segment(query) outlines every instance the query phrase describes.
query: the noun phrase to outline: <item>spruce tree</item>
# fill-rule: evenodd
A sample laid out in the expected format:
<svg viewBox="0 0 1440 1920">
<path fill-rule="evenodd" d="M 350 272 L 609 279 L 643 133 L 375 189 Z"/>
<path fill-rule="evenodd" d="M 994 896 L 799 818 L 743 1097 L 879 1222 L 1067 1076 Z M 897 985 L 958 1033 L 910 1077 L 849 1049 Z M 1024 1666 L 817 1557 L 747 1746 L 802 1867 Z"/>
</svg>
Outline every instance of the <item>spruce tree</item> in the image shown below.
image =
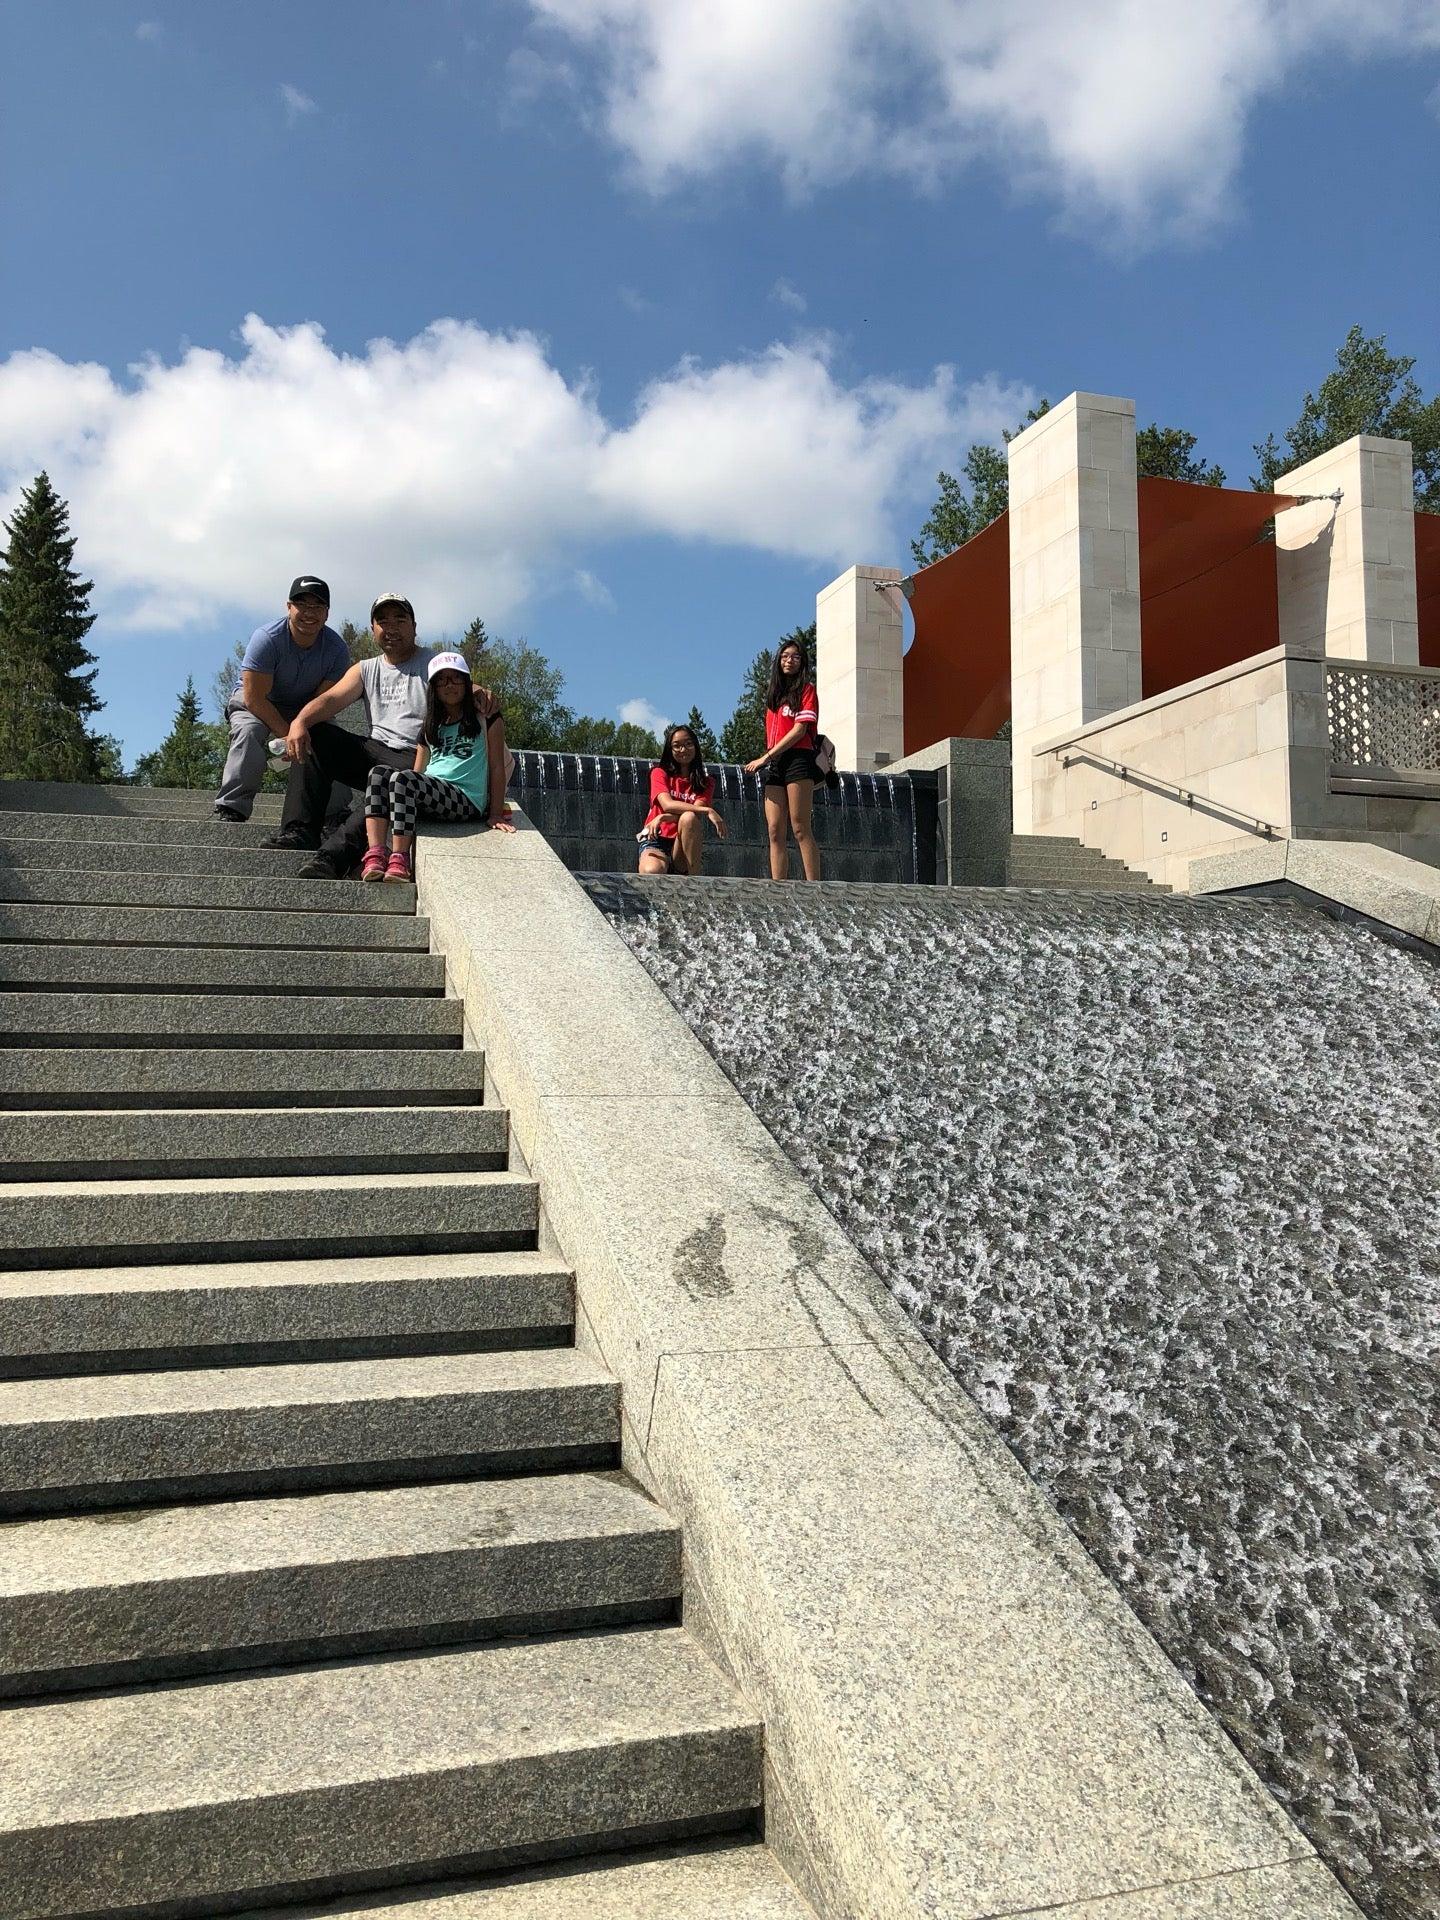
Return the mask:
<svg viewBox="0 0 1440 1920">
<path fill-rule="evenodd" d="M 721 759 L 719 742 L 697 705 L 692 705 L 685 723 L 697 740 L 701 760 L 707 763 Z"/>
<path fill-rule="evenodd" d="M 139 760 L 133 772 L 136 783 L 144 786 L 209 790 L 217 786 L 223 762 L 223 740 L 227 729 L 205 723 L 201 717 L 200 699 L 191 676 L 187 678 L 170 732 L 159 748 Z"/>
<path fill-rule="evenodd" d="M 7 525 L 8 543 L 0 568 L 0 636 L 7 645 L 29 647 L 45 661 L 55 678 L 58 694 L 83 723 L 103 706 L 94 689 L 96 658 L 83 643 L 95 621 L 87 606 L 93 582 L 80 579 L 72 565 L 76 541 L 69 531 L 69 511 L 43 470 L 28 489 Z"/>
<path fill-rule="evenodd" d="M 15 640 L 0 630 L 0 778 L 37 781 L 90 782 L 98 778 L 96 743 L 62 694 L 59 680 L 27 635 Z M 107 755 L 104 771 L 113 778 L 113 754 Z"/>
</svg>

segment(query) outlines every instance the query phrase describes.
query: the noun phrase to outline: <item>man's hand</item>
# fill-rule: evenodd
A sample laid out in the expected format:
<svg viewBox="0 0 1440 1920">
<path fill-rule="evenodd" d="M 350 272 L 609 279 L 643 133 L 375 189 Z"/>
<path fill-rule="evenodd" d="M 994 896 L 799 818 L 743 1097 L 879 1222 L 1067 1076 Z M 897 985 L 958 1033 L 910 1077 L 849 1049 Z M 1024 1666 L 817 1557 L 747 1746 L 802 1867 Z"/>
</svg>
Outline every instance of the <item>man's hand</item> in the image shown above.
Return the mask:
<svg viewBox="0 0 1440 1920">
<path fill-rule="evenodd" d="M 285 737 L 285 758 L 293 764 L 300 764 L 307 758 L 310 748 L 310 729 L 297 717 L 290 727 Z"/>
</svg>

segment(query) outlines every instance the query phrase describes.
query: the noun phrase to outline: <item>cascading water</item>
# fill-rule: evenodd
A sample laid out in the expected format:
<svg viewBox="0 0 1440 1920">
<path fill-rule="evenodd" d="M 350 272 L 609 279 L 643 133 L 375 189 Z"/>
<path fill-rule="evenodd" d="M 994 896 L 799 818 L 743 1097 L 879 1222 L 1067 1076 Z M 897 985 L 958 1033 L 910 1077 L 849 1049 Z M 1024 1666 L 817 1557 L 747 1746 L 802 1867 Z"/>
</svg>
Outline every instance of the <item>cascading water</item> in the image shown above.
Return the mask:
<svg viewBox="0 0 1440 1920">
<path fill-rule="evenodd" d="M 591 893 L 1245 1754 L 1375 1920 L 1433 1920 L 1440 1911 L 1440 1368 L 1440 968 L 1302 909 L 1109 895 L 594 879 Z"/>
</svg>

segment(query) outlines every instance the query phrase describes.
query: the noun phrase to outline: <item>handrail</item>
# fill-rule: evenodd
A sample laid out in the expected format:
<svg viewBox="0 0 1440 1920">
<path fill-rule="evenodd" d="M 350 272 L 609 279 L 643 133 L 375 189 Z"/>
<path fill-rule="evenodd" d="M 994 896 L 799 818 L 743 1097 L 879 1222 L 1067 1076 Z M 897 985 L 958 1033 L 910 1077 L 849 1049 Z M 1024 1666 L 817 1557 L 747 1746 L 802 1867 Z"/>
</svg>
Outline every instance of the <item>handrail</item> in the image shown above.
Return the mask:
<svg viewBox="0 0 1440 1920">
<path fill-rule="evenodd" d="M 1066 743 L 1051 750 L 1058 760 L 1063 755 L 1062 766 L 1066 768 L 1081 762 L 1089 762 L 1103 770 L 1118 774 L 1124 780 L 1133 780 L 1184 802 L 1191 809 L 1198 805 L 1204 810 L 1220 814 L 1238 822 L 1251 823 L 1265 839 L 1288 838 L 1280 828 L 1258 816 L 1207 795 L 1201 795 L 1170 780 L 1120 762 L 1083 747 L 1072 752 L 1072 743 Z"/>
</svg>

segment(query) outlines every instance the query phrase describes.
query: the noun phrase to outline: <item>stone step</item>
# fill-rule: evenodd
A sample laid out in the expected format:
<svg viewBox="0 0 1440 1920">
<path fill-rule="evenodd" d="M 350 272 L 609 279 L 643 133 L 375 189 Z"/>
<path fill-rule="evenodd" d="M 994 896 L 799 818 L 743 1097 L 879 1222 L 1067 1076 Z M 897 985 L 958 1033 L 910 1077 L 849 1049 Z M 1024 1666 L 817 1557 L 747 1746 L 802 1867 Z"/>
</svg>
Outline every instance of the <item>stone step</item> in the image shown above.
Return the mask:
<svg viewBox="0 0 1440 1920">
<path fill-rule="evenodd" d="M 65 1268 L 0 1274 L 0 1366 L 10 1377 L 210 1365 L 231 1366 L 267 1361 L 568 1344 L 573 1324 L 573 1278 L 552 1256 L 523 1249 L 476 1253 L 205 1264 L 168 1264 L 118 1270 Z"/>
<path fill-rule="evenodd" d="M 370 1895 L 241 1915 L 237 1920 L 816 1920 L 815 1910 L 806 1903 L 760 1839 L 723 1835 L 715 1839 L 561 1862 L 413 1890 L 399 1897 Z"/>
<path fill-rule="evenodd" d="M 162 1263 L 178 1249 L 193 1261 L 456 1252 L 514 1248 L 532 1244 L 538 1223 L 537 1191 L 533 1181 L 513 1173 L 429 1173 L 396 1175 L 380 1183 L 373 1175 L 281 1176 L 92 1182 L 17 1183 L 0 1189 L 0 1270 L 31 1270 L 65 1266 L 102 1267 Z"/>
<path fill-rule="evenodd" d="M 384 1484 L 612 1464 L 619 1437 L 618 1386 L 600 1367 L 571 1347 L 0 1381 L 0 1511 L 9 1514 L 169 1502 L 207 1495 Z"/>
<path fill-rule="evenodd" d="M 1093 889 L 1108 887 L 1147 889 L 1155 884 L 1146 875 L 1115 866 L 1101 866 L 1094 869 L 1069 868 L 1059 869 L 1026 869 L 1012 870 L 1009 884 L 1023 886 L 1072 886 Z"/>
<path fill-rule="evenodd" d="M 253 952 L 219 947 L 127 947 L 0 943 L 0 985 L 15 988 L 75 988 L 133 992 L 241 992 L 257 996 L 294 998 L 343 995 L 442 997 L 445 989 L 444 957 L 426 953 L 323 951 L 268 949 L 262 961 Z"/>
<path fill-rule="evenodd" d="M 264 1044 L 289 1051 L 304 1049 L 461 1047 L 463 1037 L 464 1003 L 450 999 L 347 996 L 289 1002 L 245 994 L 198 994 L 31 991 L 0 992 L 0 1045 L 22 1048 L 254 1048 Z"/>
<path fill-rule="evenodd" d="M 115 1049 L 53 1048 L 0 1050 L 0 1109 L 169 1108 L 372 1107 L 386 1105 L 473 1105 L 484 1099 L 484 1055 L 480 1051 L 426 1048 L 413 1050 L 309 1049 L 292 1053 L 272 1047 L 253 1051 L 221 1048 Z"/>
<path fill-rule="evenodd" d="M 90 1515 L 17 1522 L 0 1529 L 0 1695 L 30 1695 L 85 1686 L 114 1686 L 232 1667 L 278 1664 L 392 1648 L 674 1616 L 681 1588 L 680 1535 L 671 1520 L 623 1474 L 596 1471 L 135 1510 L 120 1527 Z"/>
<path fill-rule="evenodd" d="M 184 824 L 213 821 L 214 794 L 203 790 L 150 788 L 132 785 L 91 785 L 58 782 L 0 781 L 0 817 L 9 818 L 29 814 L 57 827 L 67 819 L 78 819 L 90 826 L 131 817 Z M 266 791 L 256 795 L 254 817 L 279 820 L 284 794 Z"/>
<path fill-rule="evenodd" d="M 413 914 L 413 897 L 404 910 L 387 912 L 178 910 L 174 907 L 55 905 L 0 901 L 0 941 L 45 942 L 107 946 L 199 946 L 244 949 L 305 948 L 311 951 L 429 951 L 429 922 Z M 360 882 L 312 883 L 306 891 L 322 904 L 350 886 L 372 894 L 379 889 Z M 412 894 L 412 889 L 398 885 L 388 890 L 391 895 Z"/>
<path fill-rule="evenodd" d="M 501 1107 L 441 1107 L 140 1110 L 59 1110 L 0 1113 L 0 1181 L 160 1179 L 230 1175 L 370 1173 L 379 1177 L 398 1172 L 501 1170 L 508 1153 L 508 1116 Z"/>
<path fill-rule="evenodd" d="M 103 814 L 51 813 L 8 807 L 0 800 L 0 842 L 42 840 L 48 847 L 77 843 L 113 846 L 139 846 L 261 850 L 263 840 L 279 828 L 279 809 L 269 809 L 243 825 L 216 820 L 212 812 L 191 815 L 161 812 L 148 814 Z M 16 783 L 3 782 L 0 787 L 9 788 Z"/>
<path fill-rule="evenodd" d="M 415 889 L 412 883 L 365 883 L 357 879 L 307 881 L 277 875 L 271 878 L 230 877 L 222 873 L 200 874 L 158 872 L 118 873 L 106 871 L 0 868 L 0 902 L 67 906 L 71 905 L 298 913 L 412 915 L 415 908 Z"/>
<path fill-rule="evenodd" d="M 596 1844 L 753 1824 L 761 1799 L 761 1731 L 753 1716 L 682 1628 L 658 1627 L 387 1658 L 11 1708 L 0 1723 L 0 1868 L 13 1912 L 39 1920 L 141 1909 L 200 1911 L 365 1886 L 387 1885 L 501 1864 L 525 1854 L 590 1852 Z"/>
<path fill-rule="evenodd" d="M 280 851 L 256 845 L 238 846 L 220 840 L 217 844 L 195 845 L 177 841 L 173 831 L 164 838 L 119 841 L 92 837 L 59 840 L 38 836 L 16 836 L 5 831 L 5 816 L 0 813 L 0 871 L 10 868 L 65 873 L 78 871 L 136 874 L 190 875 L 217 874 L 233 878 L 294 879 L 314 854 L 304 851 Z"/>
</svg>

